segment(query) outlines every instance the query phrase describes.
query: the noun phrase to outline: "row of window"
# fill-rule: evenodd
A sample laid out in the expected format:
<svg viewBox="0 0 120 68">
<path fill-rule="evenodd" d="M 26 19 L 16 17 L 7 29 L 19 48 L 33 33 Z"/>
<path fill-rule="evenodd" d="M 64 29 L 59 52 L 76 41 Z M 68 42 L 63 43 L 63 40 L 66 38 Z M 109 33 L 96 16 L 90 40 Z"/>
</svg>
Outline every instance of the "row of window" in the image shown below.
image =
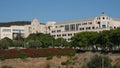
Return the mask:
<svg viewBox="0 0 120 68">
<path fill-rule="evenodd" d="M 76 26 L 77 27 L 79 25 L 87 25 L 88 24 L 89 25 L 93 23 L 91 22 L 86 22 L 82 23 L 76 24 L 65 25 L 55 26 L 56 28 L 63 27 L 67 27 L 65 28 L 69 27 L 74 28 Z"/>
<path fill-rule="evenodd" d="M 11 32 L 11 29 L 4 29 L 1 31 L 6 32 Z"/>
<path fill-rule="evenodd" d="M 86 30 L 95 29 L 95 27 L 86 27 Z M 85 28 L 83 27 L 81 28 L 79 29 L 81 30 L 85 30 Z"/>
<path fill-rule="evenodd" d="M 86 30 L 94 29 L 96 28 L 94 27 L 87 27 L 86 26 Z M 85 30 L 84 26 L 83 28 L 82 26 L 81 28 L 78 29 L 80 30 Z M 54 33 L 57 31 L 54 30 L 51 32 Z M 68 30 L 70 29 L 66 28 L 68 29 L 65 28 L 65 30 L 69 31 Z M 57 32 L 61 32 L 61 30 L 56 30 L 58 31 Z M 72 31 L 72 30 L 71 29 L 71 31 Z M 68 35 L 69 37 L 69 34 Z M 63 36 L 64 36 L 64 35 L 63 34 Z"/>
<path fill-rule="evenodd" d="M 12 36 L 9 34 L 3 34 L 3 36 L 7 36 L 5 37 Z"/>
<path fill-rule="evenodd" d="M 20 32 L 25 30 L 19 29 L 13 29 L 13 31 L 19 31 Z"/>
<path fill-rule="evenodd" d="M 59 32 L 61 32 L 61 30 L 52 30 L 52 33 Z"/>
<path fill-rule="evenodd" d="M 52 35 L 54 37 L 60 37 L 69 36 L 73 36 L 75 33 L 74 34 L 70 33 L 68 34 L 64 34 Z"/>
<path fill-rule="evenodd" d="M 102 20 L 106 19 L 110 20 L 110 18 L 108 17 L 97 17 L 97 20 Z"/>
</svg>

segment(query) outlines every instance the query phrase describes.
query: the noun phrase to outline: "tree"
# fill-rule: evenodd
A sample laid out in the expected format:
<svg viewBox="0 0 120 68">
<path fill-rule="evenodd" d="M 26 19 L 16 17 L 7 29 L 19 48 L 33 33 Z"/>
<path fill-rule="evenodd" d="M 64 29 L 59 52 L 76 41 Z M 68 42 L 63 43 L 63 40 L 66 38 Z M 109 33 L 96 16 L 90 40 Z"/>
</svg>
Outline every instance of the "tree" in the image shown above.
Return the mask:
<svg viewBox="0 0 120 68">
<path fill-rule="evenodd" d="M 8 49 L 9 45 L 9 42 L 5 39 L 1 39 L 0 42 L 0 49 Z"/>
<path fill-rule="evenodd" d="M 92 56 L 90 60 L 85 64 L 86 66 L 83 65 L 82 68 L 103 68 L 101 67 L 108 68 L 112 68 L 111 63 L 111 59 L 109 57 L 101 55 L 95 55 L 93 56 Z"/>
<path fill-rule="evenodd" d="M 120 47 L 120 28 L 118 28 L 114 30 L 111 30 L 110 41 L 110 42 L 114 44 L 114 47 L 117 47 L 115 46 Z"/>
<path fill-rule="evenodd" d="M 101 45 L 97 47 L 101 47 L 103 51 L 104 49 L 105 51 L 106 46 L 107 48 L 107 43 L 109 43 L 109 33 L 108 35 L 109 31 L 104 31 L 100 32 L 97 38 L 97 39 L 96 43 Z"/>
<path fill-rule="evenodd" d="M 50 46 L 54 46 L 54 38 L 50 35 L 48 34 L 38 33 L 36 34 L 30 34 L 25 40 L 26 43 L 32 40 L 37 41 L 39 41 L 42 45 L 41 44 L 42 48 L 45 48 Z"/>
<path fill-rule="evenodd" d="M 24 47 L 24 41 L 20 40 L 14 40 L 13 43 L 14 46 L 17 47 Z"/>
<path fill-rule="evenodd" d="M 38 48 L 42 47 L 42 43 L 38 40 L 35 41 L 33 40 L 29 41 L 28 41 L 25 46 L 27 48 Z"/>
<path fill-rule="evenodd" d="M 69 43 L 63 38 L 58 38 L 56 39 L 55 40 L 55 46 L 59 47 L 60 46 L 65 47 L 69 47 Z"/>
<path fill-rule="evenodd" d="M 97 32 L 82 32 L 78 33 L 74 36 L 72 38 L 72 45 L 73 43 L 75 47 L 79 47 L 82 48 L 80 47 L 84 48 L 93 47 L 93 44 L 94 46 L 96 42 L 96 38 L 98 34 Z"/>
<path fill-rule="evenodd" d="M 11 48 L 13 45 L 13 40 L 7 37 L 6 37 L 1 40 L 6 40 L 6 41 L 9 45 Z"/>
</svg>

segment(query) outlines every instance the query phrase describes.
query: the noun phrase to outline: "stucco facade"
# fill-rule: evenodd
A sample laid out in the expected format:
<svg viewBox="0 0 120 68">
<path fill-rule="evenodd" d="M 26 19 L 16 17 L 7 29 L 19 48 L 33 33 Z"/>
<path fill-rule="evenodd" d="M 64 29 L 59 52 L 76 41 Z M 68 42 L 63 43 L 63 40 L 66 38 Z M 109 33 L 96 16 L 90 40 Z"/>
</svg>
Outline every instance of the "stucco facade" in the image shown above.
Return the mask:
<svg viewBox="0 0 120 68">
<path fill-rule="evenodd" d="M 72 36 L 74 36 L 76 33 L 86 31 L 95 31 L 99 32 L 100 31 L 114 29 L 120 27 L 120 18 L 114 18 L 110 17 L 107 15 L 103 13 L 102 13 L 98 16 L 93 18 L 89 18 L 76 20 L 61 22 L 50 21 L 45 24 L 42 24 L 42 23 L 38 21 L 39 20 L 35 18 L 31 23 L 26 25 L 20 26 L 16 25 L 18 26 L 13 25 L 15 26 L 5 27 L 0 27 L 0 39 L 5 38 L 3 37 L 7 37 L 13 39 L 15 33 L 20 33 L 24 36 L 22 37 L 27 37 L 32 33 L 40 33 L 49 34 L 53 36 L 55 38 L 59 38 L 61 37 L 68 41 L 70 41 Z M 4 31 L 5 29 L 6 31 L 6 32 Z"/>
</svg>

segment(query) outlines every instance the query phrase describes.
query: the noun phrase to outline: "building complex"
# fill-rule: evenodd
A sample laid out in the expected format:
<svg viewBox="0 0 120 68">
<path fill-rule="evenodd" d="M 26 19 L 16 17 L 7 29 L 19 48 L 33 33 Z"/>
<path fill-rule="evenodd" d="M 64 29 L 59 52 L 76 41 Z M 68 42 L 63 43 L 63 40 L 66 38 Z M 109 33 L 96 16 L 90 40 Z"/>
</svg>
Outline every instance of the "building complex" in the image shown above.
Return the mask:
<svg viewBox="0 0 120 68">
<path fill-rule="evenodd" d="M 98 16 L 93 18 L 89 18 L 76 20 L 61 22 L 50 21 L 45 24 L 42 24 L 42 23 L 38 21 L 39 20 L 35 18 L 34 20 L 33 18 L 33 21 L 29 23 L 20 23 L 23 25 L 16 24 L 12 24 L 8 26 L 4 26 L 2 24 L 4 23 L 0 23 L 0 39 L 2 39 L 6 37 L 13 39 L 18 33 L 22 33 L 20 34 L 24 37 L 28 37 L 30 34 L 35 33 L 40 33 L 49 34 L 55 38 L 59 38 L 61 37 L 65 39 L 66 41 L 70 41 L 72 36 L 74 36 L 76 33 L 86 31 L 95 31 L 99 32 L 100 31 L 114 29 L 120 27 L 120 18 L 113 18 L 103 13 L 102 13 Z M 8 23 L 6 23 L 6 25 L 10 24 Z"/>
</svg>

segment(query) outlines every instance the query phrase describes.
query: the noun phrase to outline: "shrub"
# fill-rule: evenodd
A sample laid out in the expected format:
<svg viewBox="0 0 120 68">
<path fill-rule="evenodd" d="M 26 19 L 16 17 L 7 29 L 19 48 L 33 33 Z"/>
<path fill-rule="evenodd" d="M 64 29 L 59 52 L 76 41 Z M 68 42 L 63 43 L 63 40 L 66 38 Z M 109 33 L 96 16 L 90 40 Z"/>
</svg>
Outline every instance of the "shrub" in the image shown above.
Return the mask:
<svg viewBox="0 0 120 68">
<path fill-rule="evenodd" d="M 61 58 L 61 55 L 58 55 L 55 57 L 60 58 Z"/>
<path fill-rule="evenodd" d="M 61 62 L 61 65 L 67 65 L 67 63 L 65 62 Z"/>
<path fill-rule="evenodd" d="M 71 52 L 67 55 L 71 58 L 70 59 L 74 56 L 75 56 L 75 52 L 73 52 L 75 51 Z"/>
<path fill-rule="evenodd" d="M 57 67 L 60 68 L 60 66 Z"/>
<path fill-rule="evenodd" d="M 8 66 L 3 66 L 0 68 L 12 68 L 14 67 Z"/>
<path fill-rule="evenodd" d="M 50 68 L 50 64 L 47 64 L 46 68 Z"/>
<path fill-rule="evenodd" d="M 28 58 L 26 57 L 28 56 L 24 53 L 22 51 L 19 55 L 19 58 L 24 59 Z"/>
<path fill-rule="evenodd" d="M 102 68 L 104 65 L 104 68 L 111 68 L 111 59 L 108 57 L 99 55 L 95 55 L 90 59 L 91 60 L 87 62 L 87 64 L 82 65 L 85 67 L 81 67 L 84 68 Z M 87 65 L 85 66 L 83 65 Z"/>
<path fill-rule="evenodd" d="M 69 67 L 72 68 L 73 68 L 73 66 Z"/>
<path fill-rule="evenodd" d="M 6 59 L 4 57 L 0 57 L 0 60 L 3 61 Z"/>
<path fill-rule="evenodd" d="M 116 63 L 113 68 L 120 68 L 120 58 Z"/>
<path fill-rule="evenodd" d="M 54 57 L 50 56 L 49 56 L 45 59 L 50 60 Z"/>
<path fill-rule="evenodd" d="M 61 65 L 66 65 L 72 63 L 68 60 L 64 62 L 61 62 Z"/>
</svg>

